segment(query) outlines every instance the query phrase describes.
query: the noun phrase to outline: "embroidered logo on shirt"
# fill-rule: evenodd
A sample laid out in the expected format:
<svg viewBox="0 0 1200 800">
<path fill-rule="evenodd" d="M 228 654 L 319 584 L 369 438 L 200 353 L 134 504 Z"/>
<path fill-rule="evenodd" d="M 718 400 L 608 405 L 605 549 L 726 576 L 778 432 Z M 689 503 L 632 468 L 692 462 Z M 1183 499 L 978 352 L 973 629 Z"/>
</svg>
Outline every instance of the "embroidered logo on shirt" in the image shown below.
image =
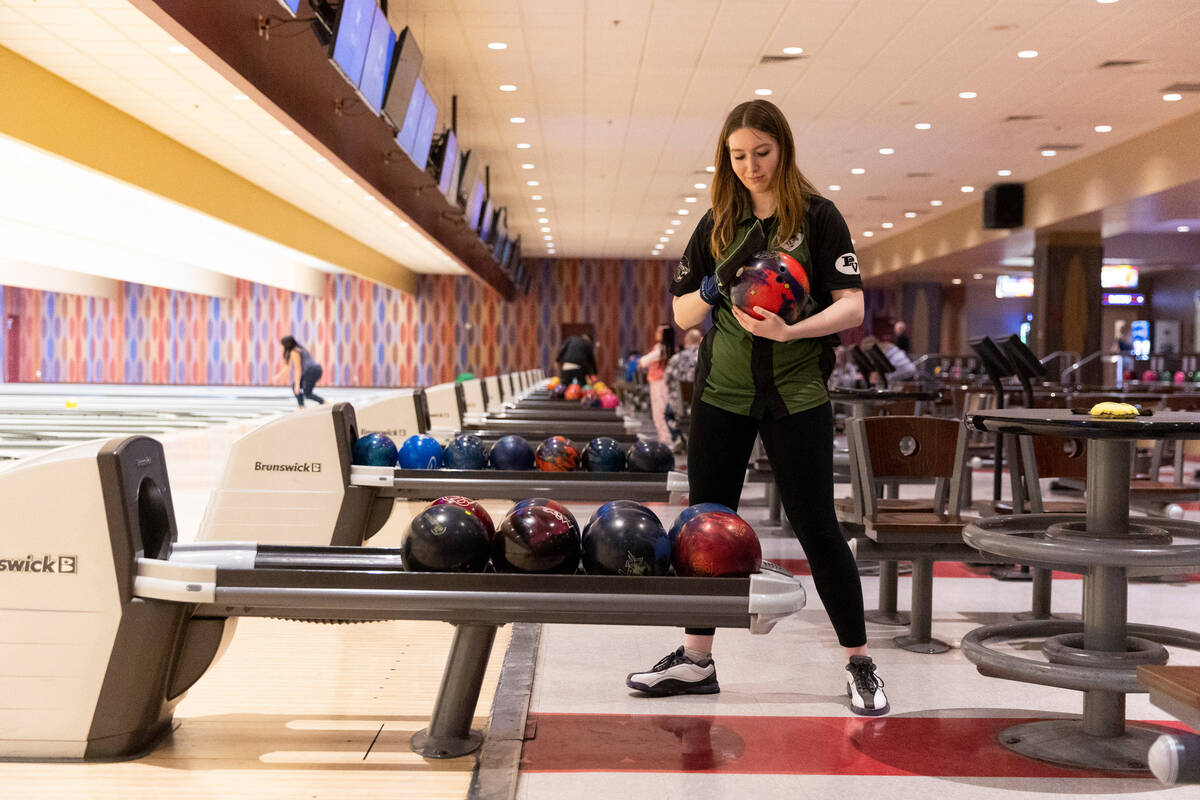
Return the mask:
<svg viewBox="0 0 1200 800">
<path fill-rule="evenodd" d="M 690 274 L 690 267 L 688 263 L 686 255 L 684 255 L 676 267 L 674 273 L 674 282 L 677 283 L 681 282 L 684 278 Z"/>
<path fill-rule="evenodd" d="M 855 255 L 852 251 L 837 258 L 835 265 L 838 272 L 849 275 L 859 275 L 859 266 Z"/>
<path fill-rule="evenodd" d="M 781 243 L 779 247 L 781 250 L 790 251 L 798 247 L 804 240 L 804 236 L 803 232 L 798 232 L 790 239 Z"/>
</svg>

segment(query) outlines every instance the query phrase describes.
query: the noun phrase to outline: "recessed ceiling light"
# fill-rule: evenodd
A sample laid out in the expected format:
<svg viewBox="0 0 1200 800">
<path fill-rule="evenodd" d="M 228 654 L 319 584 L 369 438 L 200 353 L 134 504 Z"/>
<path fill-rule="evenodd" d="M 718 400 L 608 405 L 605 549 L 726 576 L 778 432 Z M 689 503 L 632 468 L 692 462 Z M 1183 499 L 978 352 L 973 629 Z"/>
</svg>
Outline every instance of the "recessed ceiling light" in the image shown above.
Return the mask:
<svg viewBox="0 0 1200 800">
<path fill-rule="evenodd" d="M 695 183 L 694 186 L 695 189 L 703 189 L 707 188 L 707 184 L 703 183 Z"/>
<path fill-rule="evenodd" d="M 697 202 L 697 198 L 693 196 L 689 196 L 684 198 L 685 203 L 693 203 Z"/>
<path fill-rule="evenodd" d="M 327 163 L 328 161 L 327 157 L 321 156 L 317 156 L 314 160 L 318 163 Z"/>
<path fill-rule="evenodd" d="M 188 53 L 189 51 L 187 47 L 180 44 L 170 45 L 167 49 L 170 53 L 179 54 Z"/>
<path fill-rule="evenodd" d="M 546 235 L 542 238 L 547 241 L 552 241 L 553 237 L 550 235 Z"/>
<path fill-rule="evenodd" d="M 677 226 L 681 225 L 681 221 L 679 220 L 672 220 L 671 223 L 672 225 Z"/>
<path fill-rule="evenodd" d="M 1177 232 L 1184 233 L 1190 232 L 1190 226 L 1186 225 L 1181 225 L 1176 228 Z"/>
<path fill-rule="evenodd" d="M 547 210 L 546 209 L 545 207 L 538 207 L 534 209 L 536 213 L 543 213 Z"/>
<path fill-rule="evenodd" d="M 551 228 L 547 226 L 548 227 L 541 227 L 541 232 L 546 233 L 547 233 L 551 232 Z"/>
<path fill-rule="evenodd" d="M 964 99 L 973 99 L 977 97 L 977 93 L 973 91 L 964 91 L 958 93 L 959 98 Z"/>
<path fill-rule="evenodd" d="M 975 191 L 975 186 L 965 185 L 960 187 L 960 191 L 964 193 L 970 193 Z"/>
<path fill-rule="evenodd" d="M 914 218 L 917 216 L 916 212 L 910 211 L 908 211 L 903 214 L 907 218 Z"/>
<path fill-rule="evenodd" d="M 955 278 L 951 280 L 951 284 L 956 285 L 961 285 L 963 281 L 962 280 L 961 278 Z"/>
<path fill-rule="evenodd" d="M 842 185 L 832 184 L 834 185 L 829 185 L 828 188 L 831 191 L 840 191 L 842 187 L 840 186 Z"/>
<path fill-rule="evenodd" d="M 1030 59 L 1038 57 L 1039 53 L 1035 50 L 1024 50 L 1017 53 L 1018 57 L 1024 59 Z"/>
<path fill-rule="evenodd" d="M 1114 3 L 1119 1 L 1117 0 L 1097 0 L 1097 3 L 1102 4 L 1109 4 Z"/>
<path fill-rule="evenodd" d="M 1057 155 L 1057 151 L 1052 149 L 1041 150 L 1041 155 L 1044 157 L 1053 157 Z"/>
<path fill-rule="evenodd" d="M 882 224 L 881 222 L 881 227 L 885 229 L 892 229 L 894 226 L 894 224 L 890 222 L 883 222 Z"/>
<path fill-rule="evenodd" d="M 759 96 L 769 96 L 773 94 L 773 90 L 766 88 L 755 89 L 755 94 Z"/>
<path fill-rule="evenodd" d="M 527 181 L 527 186 L 535 187 L 540 185 L 540 182 L 535 180 L 529 180 L 531 181 Z"/>
<path fill-rule="evenodd" d="M 664 232 L 669 235 L 673 235 L 676 231 L 672 228 L 666 228 Z"/>
<path fill-rule="evenodd" d="M 935 207 L 939 207 L 943 205 L 943 201 L 939 200 L 931 200 L 930 205 Z"/>
<path fill-rule="evenodd" d="M 490 49 L 495 50 L 503 50 L 507 48 L 507 44 L 503 42 L 491 42 L 486 46 Z"/>
<path fill-rule="evenodd" d="M 539 194 L 533 194 L 535 195 L 531 195 L 531 199 L 536 201 L 539 200 L 543 199 L 543 196 Z"/>
<path fill-rule="evenodd" d="M 670 241 L 669 237 L 663 236 L 664 237 L 659 237 L 659 242 L 665 243 Z"/>
<path fill-rule="evenodd" d="M 1094 126 L 1094 131 L 1098 133 L 1108 133 L 1112 131 L 1112 126 L 1107 124 L 1102 124 Z"/>
<path fill-rule="evenodd" d="M 1001 177 L 1008 177 L 1012 175 L 1012 170 L 1006 169 L 997 169 L 997 175 Z"/>
<path fill-rule="evenodd" d="M 390 216 L 394 215 L 394 213 L 391 209 L 384 209 L 385 216 L 386 215 Z"/>
<path fill-rule="evenodd" d="M 799 55 L 804 52 L 802 47 L 794 46 L 790 46 L 782 48 L 782 52 L 788 55 Z"/>
<path fill-rule="evenodd" d="M 516 149 L 531 149 L 531 144 L 529 143 L 521 142 L 516 145 Z"/>
<path fill-rule="evenodd" d="M 376 199 L 373 195 L 367 194 L 363 196 L 365 200 L 372 201 Z"/>
<path fill-rule="evenodd" d="M 398 223 L 399 227 L 406 228 L 410 226 L 408 222 L 406 221 L 400 220 Z"/>
<path fill-rule="evenodd" d="M 509 119 L 510 123 L 517 124 L 522 124 L 527 120 L 523 117 L 518 116 L 514 116 Z"/>
<path fill-rule="evenodd" d="M 353 183 L 353 179 L 346 177 L 348 178 L 343 178 L 342 181 L 344 183 Z"/>
<path fill-rule="evenodd" d="M 232 99 L 239 101 L 244 101 L 249 99 L 248 95 L 241 93 L 236 93 L 232 95 Z"/>
<path fill-rule="evenodd" d="M 931 123 L 925 122 L 919 122 L 914 125 L 915 129 L 920 130 L 930 130 L 932 126 Z"/>
<path fill-rule="evenodd" d="M 975 280 L 979 280 L 983 278 L 985 276 L 981 273 L 974 273 L 971 277 Z"/>
<path fill-rule="evenodd" d="M 548 223 L 549 219 L 545 217 L 541 217 L 537 219 L 538 223 Z"/>
<path fill-rule="evenodd" d="M 705 171 L 711 173 L 715 172 L 715 166 L 710 165 L 705 167 Z"/>
<path fill-rule="evenodd" d="M 535 168 L 535 165 L 531 163 L 522 163 L 521 168 L 527 170 L 531 170 Z"/>
<path fill-rule="evenodd" d="M 869 230 L 863 232 L 864 237 L 872 237 L 874 236 L 874 232 Z"/>
<path fill-rule="evenodd" d="M 655 245 L 654 248 L 657 251 L 664 249 L 664 245 L 660 243 Z"/>
<path fill-rule="evenodd" d="M 498 87 L 500 91 L 505 92 L 513 92 L 517 89 L 516 85 L 508 84 L 503 84 Z"/>
<path fill-rule="evenodd" d="M 660 255 L 659 251 L 655 250 L 652 250 L 649 255 L 656 256 Z"/>
<path fill-rule="evenodd" d="M 882 155 L 891 155 L 895 153 L 894 149 L 889 147 L 879 148 L 879 153 Z"/>
<path fill-rule="evenodd" d="M 689 210 L 685 209 L 677 209 L 676 213 L 682 216 L 684 215 L 688 215 L 690 213 Z"/>
<path fill-rule="evenodd" d="M 1168 93 L 1163 95 L 1162 99 L 1165 101 L 1172 102 L 1178 101 L 1182 99 L 1182 95 L 1178 93 Z"/>
<path fill-rule="evenodd" d="M 850 170 L 851 174 L 860 175 L 865 174 L 865 168 L 853 168 Z"/>
<path fill-rule="evenodd" d="M 284 136 L 294 136 L 294 133 L 291 131 L 286 129 L 282 129 L 278 131 L 279 135 Z"/>
</svg>

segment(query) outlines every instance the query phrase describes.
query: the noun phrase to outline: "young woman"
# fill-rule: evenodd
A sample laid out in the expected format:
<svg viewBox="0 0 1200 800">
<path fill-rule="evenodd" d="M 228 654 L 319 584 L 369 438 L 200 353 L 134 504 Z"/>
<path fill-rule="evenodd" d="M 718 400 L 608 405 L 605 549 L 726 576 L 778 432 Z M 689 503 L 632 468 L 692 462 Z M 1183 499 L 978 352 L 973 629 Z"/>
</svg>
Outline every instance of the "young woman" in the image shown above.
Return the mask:
<svg viewBox="0 0 1200 800">
<path fill-rule="evenodd" d="M 322 366 L 314 360 L 308 351 L 295 340 L 294 336 L 288 335 L 281 338 L 285 365 L 275 377 L 277 381 L 290 372 L 290 382 L 299 406 L 303 408 L 305 398 L 313 400 L 320 404 L 326 402 L 314 393 L 314 387 L 323 374 Z"/>
<path fill-rule="evenodd" d="M 694 386 L 688 460 L 690 503 L 715 502 L 737 509 L 747 465 L 756 437 L 761 436 L 788 517 L 811 566 L 814 582 L 848 661 L 847 693 L 854 713 L 873 716 L 887 713 L 889 706 L 871 658 L 867 655 L 862 592 L 856 564 L 835 517 L 832 474 L 833 416 L 825 385 L 834 360 L 830 335 L 861 324 L 864 312 L 861 282 L 848 228 L 833 203 L 820 196 L 796 166 L 793 136 L 781 110 L 766 100 L 740 103 L 727 117 L 719 138 L 711 196 L 712 208 L 700 221 L 673 275 L 671 289 L 676 324 L 685 329 L 698 325 L 711 312 L 714 324 L 701 343 Z M 738 268 L 760 250 L 786 251 L 806 269 L 812 290 L 806 314 L 792 325 L 759 307 L 760 321 L 732 306 L 727 293 Z M 651 695 L 719 692 L 712 652 L 713 628 L 686 629 L 684 644 L 647 671 L 629 674 L 626 685 Z"/>
<path fill-rule="evenodd" d="M 670 445 L 672 441 L 665 414 L 668 398 L 667 385 L 665 379 L 665 370 L 670 358 L 674 353 L 674 332 L 670 325 L 663 325 L 657 329 L 654 347 L 639 359 L 639 367 L 646 372 L 649 389 L 652 419 L 659 442 Z"/>
</svg>

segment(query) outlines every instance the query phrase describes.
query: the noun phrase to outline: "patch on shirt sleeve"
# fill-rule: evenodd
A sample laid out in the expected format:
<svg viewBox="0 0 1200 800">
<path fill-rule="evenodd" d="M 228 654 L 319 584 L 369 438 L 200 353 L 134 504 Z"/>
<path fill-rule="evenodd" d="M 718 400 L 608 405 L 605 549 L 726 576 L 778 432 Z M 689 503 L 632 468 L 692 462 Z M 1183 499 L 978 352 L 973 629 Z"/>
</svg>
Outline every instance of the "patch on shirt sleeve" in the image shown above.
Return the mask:
<svg viewBox="0 0 1200 800">
<path fill-rule="evenodd" d="M 855 254 L 851 252 L 837 258 L 835 265 L 838 272 L 849 275 L 859 275 L 859 266 Z"/>
<path fill-rule="evenodd" d="M 675 269 L 673 279 L 675 283 L 679 283 L 690 274 L 691 269 L 685 253 L 680 260 Z"/>
</svg>

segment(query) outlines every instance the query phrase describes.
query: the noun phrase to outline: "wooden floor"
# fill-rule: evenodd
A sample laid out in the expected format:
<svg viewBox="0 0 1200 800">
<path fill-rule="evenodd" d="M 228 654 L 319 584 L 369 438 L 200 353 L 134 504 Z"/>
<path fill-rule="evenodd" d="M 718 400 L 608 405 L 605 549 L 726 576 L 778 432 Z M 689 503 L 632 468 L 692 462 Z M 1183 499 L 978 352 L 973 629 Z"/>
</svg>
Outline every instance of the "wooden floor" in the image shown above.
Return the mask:
<svg viewBox="0 0 1200 800">
<path fill-rule="evenodd" d="M 192 689 L 176 711 L 177 730 L 151 754 L 134 762 L 98 764 L 46 764 L 0 763 L 0 784 L 5 798 L 91 798 L 175 800 L 222 798 L 424 798 L 466 798 L 475 764 L 474 756 L 434 762 L 411 753 L 408 737 L 428 724 L 454 628 L 444 623 L 406 622 L 334 625 L 243 618 L 227 653 Z M 498 633 L 477 711 L 475 727 L 485 726 L 509 637 L 507 626 Z"/>
</svg>

